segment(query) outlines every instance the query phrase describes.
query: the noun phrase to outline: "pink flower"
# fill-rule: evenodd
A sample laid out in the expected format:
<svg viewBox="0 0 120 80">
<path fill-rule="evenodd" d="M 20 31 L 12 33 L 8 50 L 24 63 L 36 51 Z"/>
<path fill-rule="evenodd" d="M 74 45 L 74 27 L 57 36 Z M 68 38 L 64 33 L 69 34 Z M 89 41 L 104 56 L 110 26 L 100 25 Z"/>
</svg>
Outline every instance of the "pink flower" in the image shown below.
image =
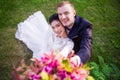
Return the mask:
<svg viewBox="0 0 120 80">
<path fill-rule="evenodd" d="M 34 58 L 31 59 L 32 63 L 31 61 L 30 65 L 26 65 L 23 59 L 21 62 L 21 64 L 18 68 L 17 67 L 13 73 L 15 74 L 12 76 L 17 76 L 17 78 L 16 79 L 21 77 L 22 75 L 22 78 L 20 79 L 25 80 L 39 80 L 43 78 L 44 79 L 48 79 L 53 80 L 57 79 L 60 80 L 64 80 L 68 78 L 71 80 L 86 80 L 86 79 L 89 74 L 89 70 L 87 70 L 83 69 L 83 66 L 77 66 L 70 62 L 69 59 L 65 59 L 64 57 L 59 54 L 54 53 L 56 52 L 50 52 L 52 53 L 47 54 L 49 53 L 45 53 L 39 60 Z"/>
</svg>

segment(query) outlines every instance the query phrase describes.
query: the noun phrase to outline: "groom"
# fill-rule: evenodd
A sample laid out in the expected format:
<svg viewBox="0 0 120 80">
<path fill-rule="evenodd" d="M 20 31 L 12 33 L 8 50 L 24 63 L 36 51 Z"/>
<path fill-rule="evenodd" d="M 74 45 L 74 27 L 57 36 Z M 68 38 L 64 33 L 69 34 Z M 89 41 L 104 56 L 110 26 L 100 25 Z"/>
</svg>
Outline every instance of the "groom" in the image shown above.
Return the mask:
<svg viewBox="0 0 120 80">
<path fill-rule="evenodd" d="M 59 18 L 61 22 L 65 27 L 67 31 L 68 35 L 69 38 L 73 40 L 75 45 L 74 46 L 75 55 L 73 56 L 74 55 L 69 55 L 70 58 L 71 56 L 71 61 L 74 61 L 76 65 L 77 63 L 78 65 L 82 63 L 83 64 L 84 64 L 89 60 L 91 56 L 92 46 L 92 24 L 86 20 L 81 17 L 77 15 L 76 14 L 75 8 L 74 7 L 72 3 L 68 1 L 65 1 L 63 2 L 58 3 L 57 7 L 57 11 Z"/>
</svg>

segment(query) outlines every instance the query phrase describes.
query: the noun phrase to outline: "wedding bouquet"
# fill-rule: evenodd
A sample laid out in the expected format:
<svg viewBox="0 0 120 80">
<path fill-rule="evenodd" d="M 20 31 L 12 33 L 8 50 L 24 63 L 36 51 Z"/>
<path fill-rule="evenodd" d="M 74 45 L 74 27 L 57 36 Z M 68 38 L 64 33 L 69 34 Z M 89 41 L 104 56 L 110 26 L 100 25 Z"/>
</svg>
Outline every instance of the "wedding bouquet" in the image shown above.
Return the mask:
<svg viewBox="0 0 120 80">
<path fill-rule="evenodd" d="M 17 69 L 16 67 L 12 73 L 13 76 L 15 80 L 90 80 L 88 79 L 93 80 L 92 77 L 89 76 L 90 70 L 90 68 L 88 67 L 82 66 L 84 65 L 78 66 L 71 62 L 70 61 L 69 59 L 66 59 L 60 55 L 61 54 L 54 52 L 50 52 L 52 53 L 47 53 L 43 54 L 43 56 L 39 59 L 32 58 L 31 61 L 30 65 L 26 65 L 24 61 L 25 60 L 22 60 L 20 66 L 17 67 Z"/>
</svg>

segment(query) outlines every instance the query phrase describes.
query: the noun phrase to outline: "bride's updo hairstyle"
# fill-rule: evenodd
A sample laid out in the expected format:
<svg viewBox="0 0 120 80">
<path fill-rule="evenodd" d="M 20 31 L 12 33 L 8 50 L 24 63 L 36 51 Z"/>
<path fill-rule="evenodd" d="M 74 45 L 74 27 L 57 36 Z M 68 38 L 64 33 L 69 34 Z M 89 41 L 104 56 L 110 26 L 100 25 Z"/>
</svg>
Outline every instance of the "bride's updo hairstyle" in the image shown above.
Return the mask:
<svg viewBox="0 0 120 80">
<path fill-rule="evenodd" d="M 56 13 L 52 15 L 51 15 L 49 19 L 49 22 L 50 24 L 55 20 L 59 21 L 59 18 L 57 13 Z"/>
</svg>

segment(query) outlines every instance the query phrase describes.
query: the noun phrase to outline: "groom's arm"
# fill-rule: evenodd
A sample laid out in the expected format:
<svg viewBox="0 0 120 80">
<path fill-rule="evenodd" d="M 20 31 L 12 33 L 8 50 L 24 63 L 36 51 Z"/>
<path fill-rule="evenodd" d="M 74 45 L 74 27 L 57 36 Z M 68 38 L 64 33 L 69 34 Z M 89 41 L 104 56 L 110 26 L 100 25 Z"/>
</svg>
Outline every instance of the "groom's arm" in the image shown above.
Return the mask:
<svg viewBox="0 0 120 80">
<path fill-rule="evenodd" d="M 82 37 L 80 45 L 80 48 L 78 52 L 77 53 L 77 54 L 80 58 L 81 62 L 84 64 L 90 59 L 92 50 L 92 25 L 87 26 L 84 30 L 83 28 L 82 34 Z"/>
<path fill-rule="evenodd" d="M 92 44 L 92 28 L 93 27 L 89 26 L 87 28 L 83 30 L 82 38 L 80 44 L 79 43 L 80 48 L 77 53 L 78 54 L 75 54 L 73 53 L 69 55 L 70 58 L 72 62 L 73 62 L 77 65 L 80 65 L 81 63 L 84 64 L 89 60 L 91 56 Z"/>
</svg>

